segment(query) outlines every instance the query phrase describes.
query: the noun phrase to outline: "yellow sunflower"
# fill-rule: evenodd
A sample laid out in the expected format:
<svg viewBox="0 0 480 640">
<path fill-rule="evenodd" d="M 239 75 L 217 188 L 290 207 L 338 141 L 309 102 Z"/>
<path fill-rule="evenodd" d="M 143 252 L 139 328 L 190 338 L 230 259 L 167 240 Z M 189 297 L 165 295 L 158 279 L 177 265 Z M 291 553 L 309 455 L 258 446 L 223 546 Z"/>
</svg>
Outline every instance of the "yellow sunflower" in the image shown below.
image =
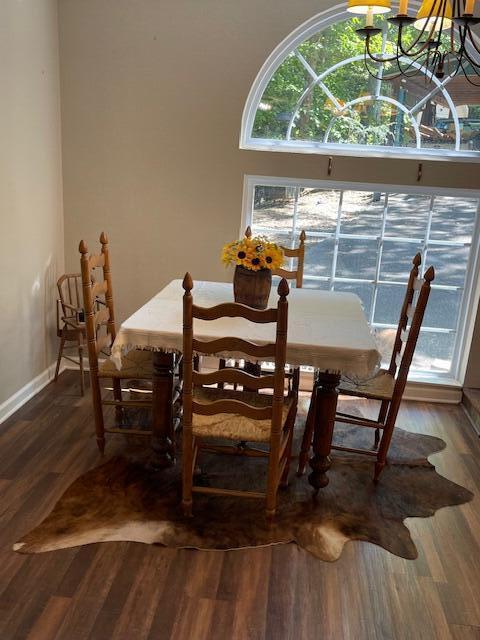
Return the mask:
<svg viewBox="0 0 480 640">
<path fill-rule="evenodd" d="M 269 242 L 267 238 L 259 236 L 257 237 L 246 237 L 240 240 L 228 243 L 222 248 L 221 259 L 225 265 L 233 264 L 255 271 L 262 269 L 276 269 L 282 266 L 284 259 L 283 250 L 277 244 Z"/>
</svg>

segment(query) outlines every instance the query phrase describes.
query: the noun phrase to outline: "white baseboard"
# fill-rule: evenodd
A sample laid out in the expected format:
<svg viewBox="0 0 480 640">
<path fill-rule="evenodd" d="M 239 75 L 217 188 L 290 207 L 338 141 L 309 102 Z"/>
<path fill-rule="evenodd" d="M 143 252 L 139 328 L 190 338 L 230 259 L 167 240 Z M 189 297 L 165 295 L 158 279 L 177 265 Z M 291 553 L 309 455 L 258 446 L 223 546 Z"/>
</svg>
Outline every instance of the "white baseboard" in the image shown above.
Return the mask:
<svg viewBox="0 0 480 640">
<path fill-rule="evenodd" d="M 479 426 L 478 426 L 470 413 L 465 405 L 465 404 L 462 403 L 461 407 L 462 407 L 464 413 L 476 434 L 480 437 L 480 430 Z"/>
<path fill-rule="evenodd" d="M 420 401 L 424 402 L 450 404 L 461 404 L 463 392 L 461 384 L 446 384 L 408 381 L 407 383 L 403 397 L 406 400 Z"/>
<path fill-rule="evenodd" d="M 25 385 L 9 398 L 0 405 L 0 424 L 3 422 L 19 409 L 53 380 L 55 372 L 56 363 L 54 362 L 39 375 Z M 66 368 L 61 365 L 60 373 Z"/>
</svg>

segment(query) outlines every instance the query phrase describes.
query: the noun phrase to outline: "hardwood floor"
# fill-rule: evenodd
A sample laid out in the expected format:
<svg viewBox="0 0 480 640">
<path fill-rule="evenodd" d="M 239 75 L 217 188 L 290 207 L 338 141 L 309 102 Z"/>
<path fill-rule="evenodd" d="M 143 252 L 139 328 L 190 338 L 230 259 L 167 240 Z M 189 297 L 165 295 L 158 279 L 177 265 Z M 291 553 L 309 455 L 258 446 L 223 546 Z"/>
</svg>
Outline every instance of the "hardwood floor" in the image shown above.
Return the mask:
<svg viewBox="0 0 480 640">
<path fill-rule="evenodd" d="M 447 442 L 447 449 L 431 457 L 439 472 L 477 493 L 472 503 L 440 510 L 432 519 L 412 519 L 408 523 L 420 554 L 416 561 L 402 560 L 373 545 L 350 541 L 338 563 L 322 563 L 294 545 L 225 552 L 177 550 L 132 543 L 107 543 L 37 555 L 22 555 L 11 551 L 12 544 L 44 517 L 74 478 L 99 462 L 93 431 L 93 417 L 88 390 L 83 400 L 78 393 L 78 373 L 66 372 L 0 427 L 0 639 L 5 640 L 88 640 L 129 639 L 227 640 L 262 639 L 281 640 L 354 639 L 471 640 L 480 638 L 480 443 L 460 406 L 405 403 L 397 424 L 409 429 L 440 436 Z M 107 445 L 107 457 L 124 447 L 123 436 L 112 436 Z"/>
</svg>

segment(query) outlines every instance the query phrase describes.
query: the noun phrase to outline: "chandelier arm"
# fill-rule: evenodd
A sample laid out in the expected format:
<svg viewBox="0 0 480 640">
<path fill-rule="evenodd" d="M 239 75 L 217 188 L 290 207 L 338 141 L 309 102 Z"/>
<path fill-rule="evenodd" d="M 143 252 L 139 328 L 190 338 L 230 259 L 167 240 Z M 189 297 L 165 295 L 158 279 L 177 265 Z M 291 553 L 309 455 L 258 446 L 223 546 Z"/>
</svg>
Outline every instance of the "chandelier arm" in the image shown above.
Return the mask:
<svg viewBox="0 0 480 640">
<path fill-rule="evenodd" d="M 470 54 L 469 53 L 466 47 L 463 47 L 458 56 L 460 58 L 465 57 L 470 63 L 474 69 L 475 70 L 479 68 L 480 68 L 480 65 L 478 61 L 474 60 Z"/>
<path fill-rule="evenodd" d="M 400 53 L 398 53 L 398 42 L 397 45 L 397 54 L 390 57 L 380 57 L 374 53 L 370 49 L 370 45 L 369 40 L 370 36 L 367 36 L 366 41 L 366 45 L 365 52 L 371 60 L 377 63 L 382 63 L 380 64 L 395 62 L 401 57 L 412 58 L 417 59 L 428 47 L 428 41 L 419 50 L 414 53 L 405 53 L 403 49 L 400 46 Z"/>
<path fill-rule="evenodd" d="M 400 50 L 403 56 L 410 57 L 414 57 L 424 51 L 429 45 L 429 43 L 434 32 L 438 17 L 436 16 L 433 24 L 429 31 L 425 42 L 416 53 L 411 53 L 424 36 L 426 32 L 426 28 L 432 16 L 435 5 L 435 2 L 433 2 L 426 20 L 418 36 L 410 46 L 405 49 L 402 44 L 402 33 L 403 27 L 401 22 L 398 29 L 397 46 Z"/>
<path fill-rule="evenodd" d="M 397 58 L 397 56 L 393 56 L 388 58 L 384 57 L 379 57 L 374 53 L 370 50 L 370 37 L 368 34 L 366 38 L 366 43 L 365 52 L 369 57 L 372 60 L 377 63 L 381 63 L 394 62 Z"/>
<path fill-rule="evenodd" d="M 476 39 L 472 33 L 470 26 L 467 25 L 465 31 L 465 36 L 463 46 L 466 51 L 465 42 L 467 38 L 467 35 L 470 36 L 468 40 L 476 52 L 480 54 L 480 47 L 476 44 L 475 39 Z M 475 66 L 480 66 L 479 62 L 475 62 Z"/>
<path fill-rule="evenodd" d="M 406 49 L 405 50 L 403 46 L 401 40 L 401 34 L 399 30 L 398 41 L 398 46 L 400 50 L 402 56 L 409 57 L 415 57 L 420 54 L 424 51 L 429 47 L 431 32 L 429 34 L 425 42 L 416 52 L 412 52 L 413 48 L 417 45 L 420 40 L 421 35 L 411 46 Z M 422 34 L 425 32 L 422 30 Z"/>
<path fill-rule="evenodd" d="M 430 30 L 427 38 L 424 44 L 415 52 L 411 52 L 421 40 L 425 33 L 427 21 L 420 31 L 419 35 L 409 47 L 404 48 L 401 42 L 403 25 L 401 23 L 398 28 L 397 45 L 397 54 L 389 58 L 383 57 L 379 57 L 370 50 L 370 35 L 366 35 L 366 49 L 369 56 L 373 61 L 381 63 L 388 62 L 393 62 L 399 58 L 398 50 L 400 50 L 402 56 L 411 58 L 415 58 L 428 48 L 430 39 L 433 33 L 436 21 Z M 433 4 L 428 17 L 429 19 L 433 11 Z"/>
<path fill-rule="evenodd" d="M 416 58 L 406 60 L 407 67 L 403 70 L 400 66 L 400 58 L 398 61 L 398 67 L 400 71 L 404 76 L 408 78 L 413 77 L 417 75 L 417 70 L 413 71 L 412 73 L 408 73 L 409 69 L 413 68 L 415 62 L 426 68 L 426 61 L 424 65 L 419 61 L 423 54 L 419 54 Z"/>
<path fill-rule="evenodd" d="M 463 63 L 462 59 L 461 61 L 460 59 L 459 64 L 461 67 L 464 74 L 465 78 L 471 85 L 476 87 L 480 87 L 480 80 L 479 83 L 473 82 L 470 78 L 471 74 L 467 74 L 467 72 L 463 64 Z M 475 75 L 480 78 L 480 73 L 475 69 L 474 68 Z"/>
<path fill-rule="evenodd" d="M 476 41 L 470 26 L 479 21 L 471 16 L 462 16 L 464 0 L 452 0 L 453 10 L 449 9 L 449 0 L 433 0 L 427 14 L 422 16 L 422 26 L 418 34 L 408 46 L 405 41 L 405 29 L 413 19 L 406 16 L 397 16 L 388 20 L 398 27 L 394 54 L 387 55 L 383 46 L 382 53 L 374 52 L 372 44 L 373 33 L 368 33 L 368 28 L 358 31 L 365 35 L 364 64 L 369 75 L 377 80 L 393 80 L 401 76 L 410 77 L 417 75 L 416 69 L 410 72 L 415 63 L 424 67 L 426 79 L 432 81 L 434 77 L 442 78 L 446 75 L 453 77 L 461 70 L 471 85 L 478 85 L 467 77 L 469 73 L 480 78 L 480 62 L 476 54 L 480 54 L 480 44 Z M 380 74 L 379 70 L 373 68 L 370 62 L 379 65 L 394 65 L 390 75 Z M 450 16 L 450 12 L 458 17 L 454 18 Z M 371 28 L 371 30 L 378 33 L 378 29 Z"/>
<path fill-rule="evenodd" d="M 401 71 L 398 73 L 394 75 L 388 76 L 377 76 L 370 68 L 367 61 L 367 56 L 365 53 L 364 59 L 365 67 L 369 75 L 376 80 L 383 81 L 390 81 L 395 79 L 403 75 Z"/>
</svg>

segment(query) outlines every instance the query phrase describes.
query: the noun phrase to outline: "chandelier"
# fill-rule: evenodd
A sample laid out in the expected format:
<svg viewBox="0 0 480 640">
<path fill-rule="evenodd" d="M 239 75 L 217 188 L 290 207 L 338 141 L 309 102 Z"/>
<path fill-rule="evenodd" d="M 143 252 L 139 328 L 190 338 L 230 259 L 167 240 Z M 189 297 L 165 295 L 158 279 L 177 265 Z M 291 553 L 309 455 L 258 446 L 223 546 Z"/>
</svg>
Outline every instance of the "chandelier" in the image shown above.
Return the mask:
<svg viewBox="0 0 480 640">
<path fill-rule="evenodd" d="M 480 18 L 473 15 L 475 0 L 427 0 L 423 1 L 415 17 L 408 15 L 408 0 L 399 0 L 399 9 L 396 15 L 387 19 L 387 22 L 395 26 L 397 31 L 391 52 L 379 53 L 374 51 L 373 37 L 386 31 L 374 25 L 374 15 L 388 13 L 391 9 L 391 0 L 348 0 L 347 10 L 352 13 L 366 15 L 365 27 L 357 29 L 357 33 L 365 39 L 365 63 L 372 76 L 378 77 L 371 67 L 371 60 L 378 65 L 387 65 L 394 72 L 386 76 L 382 74 L 383 81 L 401 76 L 415 75 L 422 72 L 431 80 L 434 76 L 439 79 L 462 72 L 469 83 L 480 87 L 480 47 L 472 31 L 472 27 L 480 22 Z"/>
</svg>

